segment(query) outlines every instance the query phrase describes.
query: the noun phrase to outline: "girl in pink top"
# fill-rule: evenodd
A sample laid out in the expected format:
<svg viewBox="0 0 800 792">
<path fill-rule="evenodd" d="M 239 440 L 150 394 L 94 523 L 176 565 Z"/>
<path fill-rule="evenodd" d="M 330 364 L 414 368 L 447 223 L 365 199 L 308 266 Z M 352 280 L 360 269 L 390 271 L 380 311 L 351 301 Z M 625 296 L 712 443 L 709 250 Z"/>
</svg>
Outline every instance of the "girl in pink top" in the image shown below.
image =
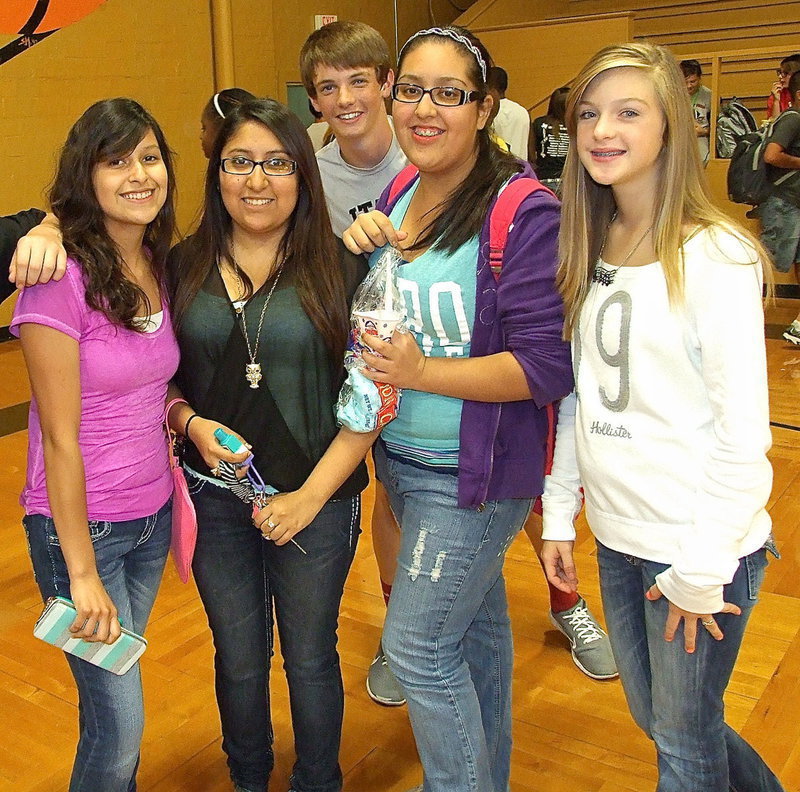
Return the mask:
<svg viewBox="0 0 800 792">
<path fill-rule="evenodd" d="M 44 599 L 56 595 L 72 599 L 78 612 L 71 632 L 87 641 L 113 643 L 120 634 L 120 622 L 137 633 L 143 632 L 159 584 L 170 542 L 171 477 L 162 425 L 167 386 L 178 365 L 178 350 L 162 290 L 164 261 L 174 230 L 173 177 L 169 148 L 157 123 L 139 104 L 126 98 L 98 101 L 73 125 L 63 149 L 49 200 L 61 227 L 69 259 L 64 279 L 25 289 L 17 303 L 10 330 L 20 337 L 32 388 L 27 479 L 21 500 L 26 512 L 24 520 L 35 576 Z M 138 664 L 121 677 L 67 654 L 80 696 L 80 738 L 69 791 L 130 792 L 134 790 L 143 722 L 142 690 Z"/>
</svg>

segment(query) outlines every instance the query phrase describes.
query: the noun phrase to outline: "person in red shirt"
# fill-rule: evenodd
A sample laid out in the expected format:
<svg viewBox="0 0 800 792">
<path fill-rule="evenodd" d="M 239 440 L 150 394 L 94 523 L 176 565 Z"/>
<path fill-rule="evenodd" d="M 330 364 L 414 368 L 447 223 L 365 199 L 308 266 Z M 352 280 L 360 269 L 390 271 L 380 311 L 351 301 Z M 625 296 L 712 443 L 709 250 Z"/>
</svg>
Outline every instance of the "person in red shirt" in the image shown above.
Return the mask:
<svg viewBox="0 0 800 792">
<path fill-rule="evenodd" d="M 776 72 L 777 79 L 773 84 L 771 93 L 767 100 L 767 118 L 772 121 L 792 105 L 791 96 L 788 86 L 789 79 L 795 72 L 800 71 L 800 53 L 795 53 L 784 58 Z"/>
</svg>

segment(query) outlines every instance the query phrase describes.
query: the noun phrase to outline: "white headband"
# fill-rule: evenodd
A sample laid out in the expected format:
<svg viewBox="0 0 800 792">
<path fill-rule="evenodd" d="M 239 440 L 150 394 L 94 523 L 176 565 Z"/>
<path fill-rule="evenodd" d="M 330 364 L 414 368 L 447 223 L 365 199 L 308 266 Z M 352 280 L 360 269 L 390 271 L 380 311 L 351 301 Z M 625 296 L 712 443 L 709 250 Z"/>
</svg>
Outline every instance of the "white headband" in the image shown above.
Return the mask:
<svg viewBox="0 0 800 792">
<path fill-rule="evenodd" d="M 225 115 L 220 106 L 219 100 L 220 93 L 216 93 L 213 97 L 213 104 L 216 110 L 220 117 L 224 119 Z"/>
<path fill-rule="evenodd" d="M 487 74 L 487 69 L 485 61 L 478 48 L 465 36 L 449 28 L 433 27 L 428 29 L 422 30 L 412 35 L 401 48 L 398 60 L 408 45 L 417 37 L 430 35 L 445 36 L 465 46 L 474 56 L 479 65 L 484 83 L 486 82 Z"/>
</svg>

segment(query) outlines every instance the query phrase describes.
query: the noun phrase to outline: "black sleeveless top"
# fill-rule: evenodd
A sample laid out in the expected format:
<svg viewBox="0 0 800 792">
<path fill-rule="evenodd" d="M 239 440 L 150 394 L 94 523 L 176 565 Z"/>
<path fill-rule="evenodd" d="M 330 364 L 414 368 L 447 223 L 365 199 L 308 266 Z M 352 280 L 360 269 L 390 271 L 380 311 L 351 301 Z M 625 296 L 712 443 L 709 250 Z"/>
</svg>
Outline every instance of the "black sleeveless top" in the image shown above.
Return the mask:
<svg viewBox="0 0 800 792">
<path fill-rule="evenodd" d="M 188 310 L 178 334 L 181 361 L 176 379 L 181 391 L 198 414 L 233 428 L 253 446 L 254 464 L 266 483 L 283 492 L 299 489 L 338 432 L 333 408 L 343 379 L 343 361 L 332 361 L 323 340 L 302 308 L 297 291 L 285 273 L 280 279 L 265 313 L 256 356 L 264 375 L 257 389 L 250 388 L 244 374 L 249 357 L 240 322 L 236 321 L 220 275 L 215 267 Z M 350 254 L 338 240 L 348 305 L 368 269 L 364 257 Z M 252 349 L 267 292 L 263 288 L 250 299 L 244 311 Z M 333 497 L 349 497 L 362 491 L 369 481 L 363 461 Z M 184 459 L 189 467 L 209 476 L 209 469 L 192 443 L 186 443 Z"/>
</svg>

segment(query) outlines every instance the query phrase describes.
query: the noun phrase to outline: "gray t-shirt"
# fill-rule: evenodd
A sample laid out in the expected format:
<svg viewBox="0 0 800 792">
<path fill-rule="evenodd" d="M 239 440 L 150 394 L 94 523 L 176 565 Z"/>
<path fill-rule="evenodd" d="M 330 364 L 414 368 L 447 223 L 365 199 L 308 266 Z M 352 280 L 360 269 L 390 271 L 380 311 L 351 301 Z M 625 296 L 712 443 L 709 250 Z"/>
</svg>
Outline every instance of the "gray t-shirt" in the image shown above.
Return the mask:
<svg viewBox="0 0 800 792">
<path fill-rule="evenodd" d="M 786 154 L 796 157 L 800 157 L 800 112 L 792 109 L 783 112 L 774 123 L 767 142 L 774 142 L 780 145 Z M 800 171 L 768 166 L 768 176 L 773 183 L 780 177 L 791 172 L 793 175 L 774 188 L 774 194 L 795 206 L 800 207 Z"/>
<path fill-rule="evenodd" d="M 709 129 L 710 125 L 712 94 L 708 87 L 701 85 L 695 93 L 691 97 L 692 110 L 695 123 L 705 129 Z M 709 158 L 710 150 L 710 137 L 697 137 L 701 163 L 706 164 Z"/>
<path fill-rule="evenodd" d="M 347 163 L 342 157 L 338 142 L 334 140 L 316 153 L 326 200 L 334 232 L 339 238 L 352 223 L 358 214 L 365 213 L 374 209 L 378 199 L 387 185 L 408 163 L 393 131 L 392 143 L 386 155 L 378 164 L 371 168 L 357 168 Z"/>
</svg>

